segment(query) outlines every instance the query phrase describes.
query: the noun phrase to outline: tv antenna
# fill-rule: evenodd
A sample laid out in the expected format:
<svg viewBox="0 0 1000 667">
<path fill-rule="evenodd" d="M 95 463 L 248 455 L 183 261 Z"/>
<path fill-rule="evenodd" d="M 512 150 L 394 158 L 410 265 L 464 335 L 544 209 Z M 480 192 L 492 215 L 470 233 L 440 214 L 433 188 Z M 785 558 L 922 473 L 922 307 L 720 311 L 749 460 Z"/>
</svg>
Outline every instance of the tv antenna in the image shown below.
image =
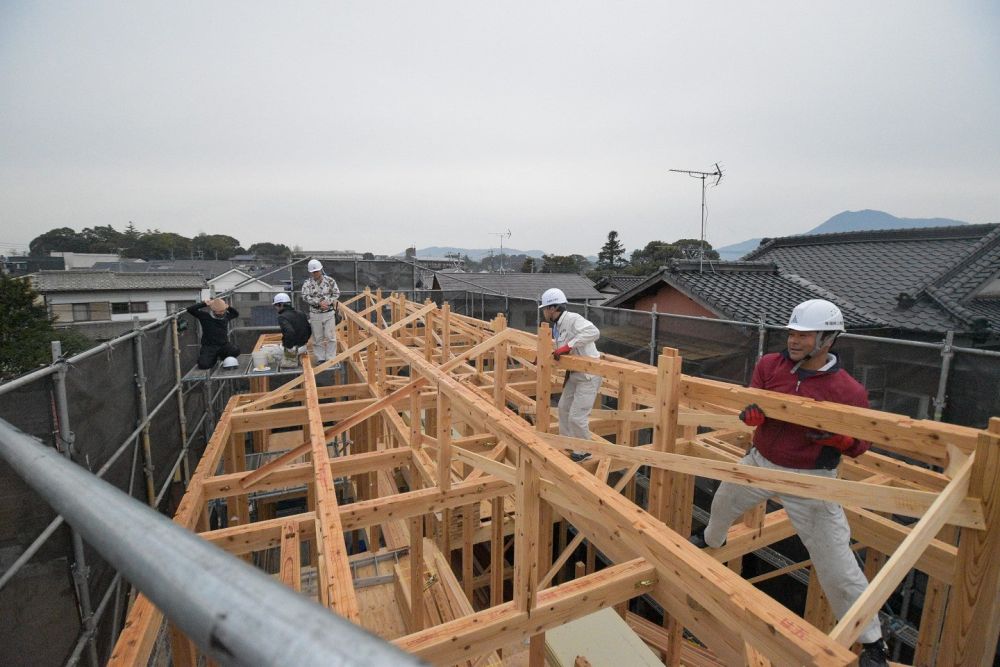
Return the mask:
<svg viewBox="0 0 1000 667">
<path fill-rule="evenodd" d="M 503 232 L 494 232 L 489 234 L 498 236 L 499 240 L 500 252 L 500 270 L 501 276 L 504 272 L 503 259 L 503 238 L 511 238 L 511 232 L 509 228 Z"/>
<path fill-rule="evenodd" d="M 697 171 L 693 170 L 671 169 L 668 171 L 686 174 L 693 178 L 697 178 L 701 180 L 701 230 L 699 260 L 699 273 L 703 272 L 703 267 L 705 251 L 705 242 L 707 211 L 706 204 L 706 179 L 710 177 L 715 177 L 715 181 L 713 187 L 717 186 L 721 180 L 723 172 L 716 161 L 714 171 L 710 172 Z"/>
</svg>

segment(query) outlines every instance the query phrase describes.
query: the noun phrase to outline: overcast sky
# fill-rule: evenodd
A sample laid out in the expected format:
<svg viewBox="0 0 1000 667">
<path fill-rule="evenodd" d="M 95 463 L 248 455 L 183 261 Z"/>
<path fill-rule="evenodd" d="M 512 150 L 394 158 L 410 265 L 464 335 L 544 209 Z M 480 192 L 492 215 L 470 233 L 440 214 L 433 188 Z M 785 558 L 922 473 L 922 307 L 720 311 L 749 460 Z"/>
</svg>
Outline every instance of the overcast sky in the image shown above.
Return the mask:
<svg viewBox="0 0 1000 667">
<path fill-rule="evenodd" d="M 974 222 L 1000 222 L 1000 2 L 986 2 L 523 2 L 17 2 L 0 2 L 0 244 L 0 253 L 56 226 L 135 225 L 185 234 L 225 233 L 248 245 L 262 240 L 317 248 L 397 253 L 408 245 L 497 246 L 493 232 L 512 231 L 506 247 L 595 255 L 613 228 L 630 251 L 649 241 L 699 236 L 700 183 L 668 169 L 710 170 L 719 161 L 726 173 L 719 187 L 708 189 L 708 241 L 717 247 L 749 238 L 801 233 L 844 210 L 880 209 L 901 217 L 948 217 Z"/>
</svg>

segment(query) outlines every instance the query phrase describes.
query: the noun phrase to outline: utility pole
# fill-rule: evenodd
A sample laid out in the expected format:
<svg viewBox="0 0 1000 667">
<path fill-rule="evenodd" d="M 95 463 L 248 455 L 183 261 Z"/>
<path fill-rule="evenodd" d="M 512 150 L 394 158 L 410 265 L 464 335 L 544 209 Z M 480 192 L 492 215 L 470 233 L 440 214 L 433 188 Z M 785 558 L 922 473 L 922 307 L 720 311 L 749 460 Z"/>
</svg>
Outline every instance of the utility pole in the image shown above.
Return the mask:
<svg viewBox="0 0 1000 667">
<path fill-rule="evenodd" d="M 503 259 L 503 238 L 511 238 L 511 232 L 508 228 L 505 232 L 495 232 L 490 235 L 497 235 L 499 239 L 500 251 L 500 270 L 501 276 L 504 272 Z"/>
<path fill-rule="evenodd" d="M 714 171 L 710 172 L 676 169 L 670 169 L 671 172 L 684 173 L 690 176 L 701 180 L 701 228 L 699 262 L 699 273 L 703 272 L 705 249 L 706 221 L 707 217 L 706 198 L 706 178 L 711 177 L 716 177 L 713 187 L 717 186 L 721 180 L 723 173 L 718 163 L 715 163 L 715 167 Z"/>
</svg>

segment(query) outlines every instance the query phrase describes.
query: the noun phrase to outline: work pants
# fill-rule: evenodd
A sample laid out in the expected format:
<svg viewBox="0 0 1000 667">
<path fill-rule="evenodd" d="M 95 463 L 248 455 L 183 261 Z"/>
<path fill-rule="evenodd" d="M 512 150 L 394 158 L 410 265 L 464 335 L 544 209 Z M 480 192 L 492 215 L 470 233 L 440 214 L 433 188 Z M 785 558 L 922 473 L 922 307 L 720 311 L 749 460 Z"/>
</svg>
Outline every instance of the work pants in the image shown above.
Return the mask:
<svg viewBox="0 0 1000 667">
<path fill-rule="evenodd" d="M 602 378 L 598 375 L 593 375 L 580 372 L 571 372 L 566 379 L 558 404 L 559 418 L 559 434 L 588 440 L 590 439 L 589 418 Z"/>
<path fill-rule="evenodd" d="M 213 367 L 216 362 L 231 356 L 237 358 L 240 354 L 240 349 L 232 343 L 228 342 L 223 345 L 218 345 L 202 344 L 198 354 L 197 367 L 200 369 L 208 369 Z"/>
<path fill-rule="evenodd" d="M 321 313 L 310 313 L 309 319 L 312 330 L 313 351 L 316 363 L 321 363 L 336 356 L 337 351 L 336 332 L 336 320 L 334 310 Z"/>
<path fill-rule="evenodd" d="M 776 494 L 784 507 L 795 529 L 806 548 L 815 568 L 818 579 L 836 617 L 841 618 L 867 587 L 868 582 L 850 547 L 850 528 L 842 507 L 837 503 L 782 494 L 754 487 L 723 482 L 715 493 L 712 503 L 710 520 L 704 531 L 705 542 L 711 547 L 720 547 L 725 541 L 729 527 L 748 510 Z M 739 463 L 751 466 L 830 478 L 837 478 L 837 470 L 817 469 L 794 469 L 776 465 L 753 448 Z M 859 639 L 863 644 L 883 638 L 877 615 L 866 626 Z"/>
</svg>

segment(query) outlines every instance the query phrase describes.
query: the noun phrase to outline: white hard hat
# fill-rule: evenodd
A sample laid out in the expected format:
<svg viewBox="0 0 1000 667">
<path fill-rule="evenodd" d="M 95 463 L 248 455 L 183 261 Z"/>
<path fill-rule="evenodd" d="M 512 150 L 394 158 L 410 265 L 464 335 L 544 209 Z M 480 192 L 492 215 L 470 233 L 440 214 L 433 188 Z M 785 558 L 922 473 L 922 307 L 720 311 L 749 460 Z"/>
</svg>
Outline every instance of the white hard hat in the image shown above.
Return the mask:
<svg viewBox="0 0 1000 667">
<path fill-rule="evenodd" d="M 567 303 L 567 299 L 563 291 L 558 288 L 551 288 L 542 293 L 540 309 L 549 306 L 565 304 Z"/>
<path fill-rule="evenodd" d="M 307 269 L 310 273 L 323 270 L 323 264 L 318 260 L 314 259 L 309 261 L 307 265 Z"/>
<path fill-rule="evenodd" d="M 284 304 L 291 303 L 291 299 L 287 293 L 282 292 L 280 293 L 276 293 L 273 298 L 273 305 Z"/>
<path fill-rule="evenodd" d="M 239 362 L 237 358 L 232 356 L 229 356 L 224 359 L 222 363 L 222 368 L 235 368 L 239 366 Z"/>
<path fill-rule="evenodd" d="M 834 304 L 829 301 L 821 299 L 812 299 L 801 303 L 795 307 L 791 314 L 787 328 L 792 330 L 803 331 L 845 331 L 844 320 L 841 310 Z"/>
</svg>

